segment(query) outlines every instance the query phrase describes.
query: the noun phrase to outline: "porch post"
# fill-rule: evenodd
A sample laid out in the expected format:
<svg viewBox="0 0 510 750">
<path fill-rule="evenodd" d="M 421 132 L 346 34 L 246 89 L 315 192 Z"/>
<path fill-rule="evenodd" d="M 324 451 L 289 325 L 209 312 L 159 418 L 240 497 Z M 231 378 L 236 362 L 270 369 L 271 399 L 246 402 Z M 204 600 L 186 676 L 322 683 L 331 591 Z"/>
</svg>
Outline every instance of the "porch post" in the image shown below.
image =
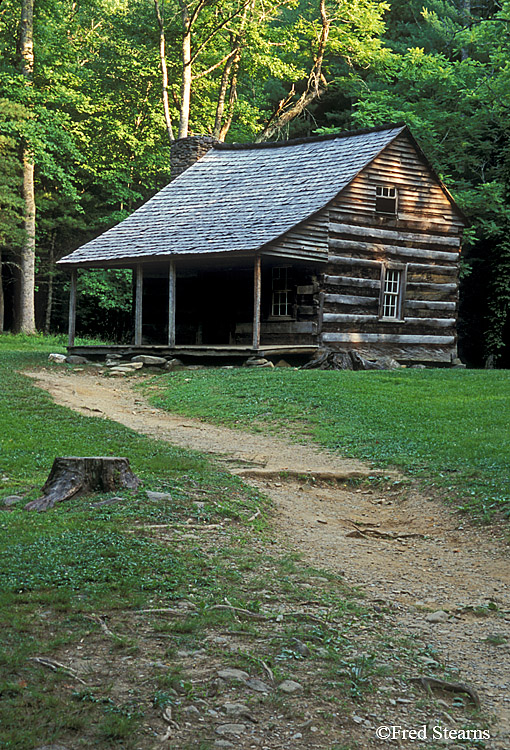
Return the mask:
<svg viewBox="0 0 510 750">
<path fill-rule="evenodd" d="M 136 267 L 135 298 L 135 335 L 134 340 L 135 346 L 140 346 L 142 342 L 142 309 L 143 287 L 143 266 L 139 263 Z"/>
<path fill-rule="evenodd" d="M 169 265 L 169 296 L 168 319 L 168 343 L 169 347 L 175 347 L 176 339 L 175 329 L 176 321 L 175 317 L 176 307 L 176 275 L 175 260 L 171 258 Z"/>
<path fill-rule="evenodd" d="M 261 260 L 260 256 L 256 256 L 254 262 L 254 303 L 253 326 L 253 342 L 252 346 L 254 350 L 258 350 L 260 346 L 260 322 L 261 300 Z"/>
<path fill-rule="evenodd" d="M 71 271 L 70 286 L 69 311 L 68 336 L 68 346 L 70 347 L 74 346 L 76 327 L 76 310 L 77 288 L 77 269 L 74 267 Z"/>
</svg>

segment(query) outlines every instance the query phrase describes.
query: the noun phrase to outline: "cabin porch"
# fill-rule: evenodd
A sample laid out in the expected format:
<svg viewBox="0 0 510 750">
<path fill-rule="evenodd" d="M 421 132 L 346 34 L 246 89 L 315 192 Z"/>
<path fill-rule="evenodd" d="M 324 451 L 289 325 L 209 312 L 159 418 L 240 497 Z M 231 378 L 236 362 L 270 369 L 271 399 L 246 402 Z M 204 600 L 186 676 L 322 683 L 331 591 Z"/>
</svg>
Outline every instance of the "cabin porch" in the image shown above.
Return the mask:
<svg viewBox="0 0 510 750">
<path fill-rule="evenodd" d="M 269 351 L 275 356 L 282 352 L 308 354 L 316 350 L 318 340 L 319 284 L 320 265 L 302 258 L 294 259 L 261 254 L 252 257 L 206 258 L 201 257 L 171 258 L 131 266 L 133 273 L 133 330 L 131 341 L 96 347 L 75 346 L 76 316 L 78 304 L 77 269 L 72 269 L 69 321 L 68 352 L 95 356 L 108 351 L 126 354 L 152 353 L 197 359 L 207 357 L 238 358 Z"/>
</svg>

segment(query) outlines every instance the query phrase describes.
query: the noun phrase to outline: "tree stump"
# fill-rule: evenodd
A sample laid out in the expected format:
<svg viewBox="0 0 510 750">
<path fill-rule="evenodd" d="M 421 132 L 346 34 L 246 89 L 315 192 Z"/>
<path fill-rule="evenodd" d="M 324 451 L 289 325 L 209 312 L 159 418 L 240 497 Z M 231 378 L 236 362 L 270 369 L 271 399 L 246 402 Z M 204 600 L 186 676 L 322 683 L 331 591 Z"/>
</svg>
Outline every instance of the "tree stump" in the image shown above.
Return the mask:
<svg viewBox="0 0 510 750">
<path fill-rule="evenodd" d="M 43 496 L 28 503 L 24 509 L 31 510 L 46 511 L 57 503 L 67 500 L 74 496 L 96 491 L 107 492 L 123 489 L 137 489 L 140 484 L 140 479 L 132 472 L 127 458 L 119 457 L 57 457 L 54 461 L 49 477 L 42 488 Z"/>
</svg>

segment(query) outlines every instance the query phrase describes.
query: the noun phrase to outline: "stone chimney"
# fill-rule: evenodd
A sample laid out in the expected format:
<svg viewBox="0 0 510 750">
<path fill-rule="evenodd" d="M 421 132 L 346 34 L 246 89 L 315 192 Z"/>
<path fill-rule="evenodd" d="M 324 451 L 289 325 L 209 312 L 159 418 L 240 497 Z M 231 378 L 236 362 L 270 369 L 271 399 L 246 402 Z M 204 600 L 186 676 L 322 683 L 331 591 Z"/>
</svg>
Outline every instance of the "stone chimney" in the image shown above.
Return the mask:
<svg viewBox="0 0 510 750">
<path fill-rule="evenodd" d="M 214 144 L 218 142 L 216 138 L 212 136 L 192 136 L 179 139 L 173 142 L 171 146 L 171 180 L 173 180 L 189 168 L 212 148 Z"/>
</svg>

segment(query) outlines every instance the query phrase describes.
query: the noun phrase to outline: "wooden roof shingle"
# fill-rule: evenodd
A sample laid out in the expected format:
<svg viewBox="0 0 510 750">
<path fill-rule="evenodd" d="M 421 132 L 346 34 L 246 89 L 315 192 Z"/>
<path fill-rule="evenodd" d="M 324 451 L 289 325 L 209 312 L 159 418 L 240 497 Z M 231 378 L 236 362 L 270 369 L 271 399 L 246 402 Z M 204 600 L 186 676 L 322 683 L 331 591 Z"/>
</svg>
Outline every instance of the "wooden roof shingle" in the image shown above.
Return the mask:
<svg viewBox="0 0 510 750">
<path fill-rule="evenodd" d="M 137 262 L 173 256 L 246 251 L 256 251 L 279 237 L 326 206 L 344 188 L 391 142 L 406 128 L 399 125 L 332 137 L 236 147 L 222 144 L 211 149 L 206 155 L 121 222 L 60 260 L 58 264 L 71 266 L 118 265 L 127 260 Z"/>
</svg>

